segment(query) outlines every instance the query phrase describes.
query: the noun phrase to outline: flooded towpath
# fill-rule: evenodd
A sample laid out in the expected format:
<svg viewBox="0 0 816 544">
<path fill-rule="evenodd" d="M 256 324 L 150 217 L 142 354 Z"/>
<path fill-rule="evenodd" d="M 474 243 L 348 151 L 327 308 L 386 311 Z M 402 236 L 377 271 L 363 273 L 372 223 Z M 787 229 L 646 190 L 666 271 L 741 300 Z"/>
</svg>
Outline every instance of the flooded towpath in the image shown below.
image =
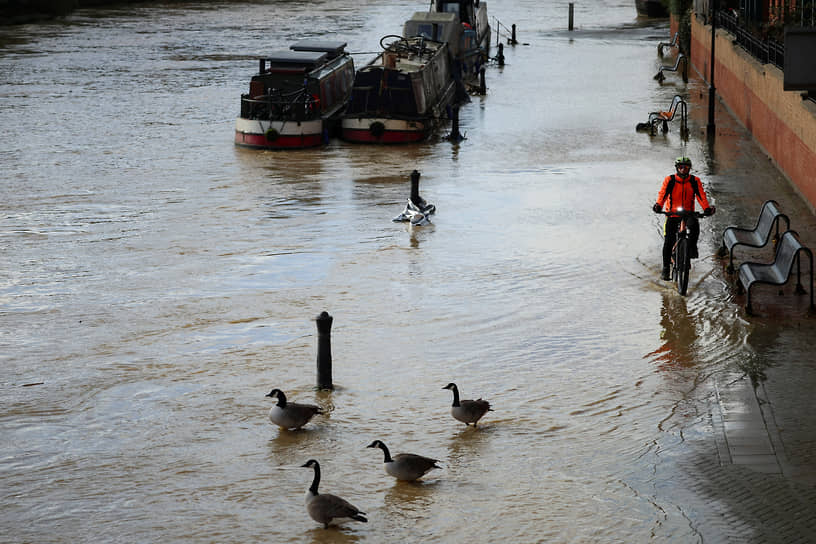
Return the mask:
<svg viewBox="0 0 816 544">
<path fill-rule="evenodd" d="M 718 109 L 719 133 L 713 148 L 704 142 L 705 88 L 698 80 L 655 82 L 657 41 L 669 39 L 667 21 L 638 21 L 632 2 L 605 0 L 575 7 L 576 31 L 567 32 L 567 3 L 491 1 L 488 12 L 508 26 L 516 22 L 523 46 L 505 47 L 506 65 L 487 69 L 488 92 L 461 109 L 461 145 L 438 138 L 419 145 L 374 148 L 334 141 L 322 149 L 281 153 L 238 149 L 232 143 L 235 116 L 258 57 L 300 38 L 325 36 L 346 41 L 359 66 L 375 54 L 382 35 L 398 33 L 404 20 L 427 5 L 389 0 L 316 2 L 188 3 L 79 11 L 62 21 L 0 29 L 0 166 L 0 359 L 4 371 L 0 386 L 0 541 L 15 542 L 648 542 L 764 542 L 785 511 L 802 513 L 784 535 L 787 543 L 813 534 L 812 438 L 796 433 L 814 417 L 794 406 L 812 388 L 814 325 L 801 306 L 759 301 L 765 317 L 747 319 L 715 254 L 724 226 L 750 223 L 763 200 L 777 199 L 813 248 L 815 225 L 809 210 L 724 109 Z M 720 212 L 703 223 L 701 250 L 686 299 L 659 280 L 660 222 L 650 210 L 662 180 L 679 154 L 689 155 Z M 729 457 L 721 398 L 725 389 L 753 378 L 785 407 L 771 442 L 784 445 L 776 469 L 757 471 Z M 339 494 L 367 512 L 369 522 L 326 531 L 308 518 L 302 501 L 313 474 L 300 466 L 311 457 L 322 463 L 321 491 Z M 383 472 L 381 452 L 364 447 L 378 438 L 393 450 L 438 458 L 444 466 L 419 484 L 397 483 Z M 681 92 L 691 103 L 692 139 L 635 133 L 634 127 Z M 319 404 L 327 411 L 300 432 L 282 432 L 268 422 L 269 390 L 278 387 L 295 400 Z M 315 392 L 316 315 L 331 313 L 335 392 Z M 420 193 L 438 208 L 432 225 L 413 228 L 390 221 L 403 209 L 413 169 L 422 172 Z M 457 382 L 464 398 L 485 397 L 494 407 L 475 431 L 451 419 L 448 382 Z M 780 391 L 772 376 L 780 362 L 796 363 L 801 391 Z M 770 521 L 753 502 L 764 495 L 775 499 Z"/>
</svg>

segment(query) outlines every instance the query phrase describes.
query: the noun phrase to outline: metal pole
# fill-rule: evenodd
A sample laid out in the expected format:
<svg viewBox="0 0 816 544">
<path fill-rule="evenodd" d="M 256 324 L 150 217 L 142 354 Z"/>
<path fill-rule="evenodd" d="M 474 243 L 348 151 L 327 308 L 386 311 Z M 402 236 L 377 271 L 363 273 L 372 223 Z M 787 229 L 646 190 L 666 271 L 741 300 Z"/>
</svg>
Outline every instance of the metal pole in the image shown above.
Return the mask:
<svg viewBox="0 0 816 544">
<path fill-rule="evenodd" d="M 568 28 L 571 32 L 573 30 L 574 10 L 574 3 L 569 3 Z"/>
<path fill-rule="evenodd" d="M 486 93 L 485 73 L 485 69 L 483 66 L 480 70 L 479 75 L 479 79 L 480 83 L 479 88 L 479 94 L 481 95 L 485 95 Z"/>
<path fill-rule="evenodd" d="M 450 134 L 449 139 L 454 142 L 458 142 L 463 139 L 459 131 L 459 105 L 457 104 L 452 107 L 452 125 Z M 412 176 L 412 196 L 414 191 L 413 186 L 413 173 Z M 418 190 L 417 193 L 418 196 Z"/>
<path fill-rule="evenodd" d="M 712 6 L 711 29 L 710 66 L 709 98 L 708 109 L 708 117 L 707 134 L 709 137 L 714 136 L 716 131 L 715 122 L 715 92 L 714 75 L 716 30 L 716 15 L 718 7 L 718 0 L 713 0 Z"/>
<path fill-rule="evenodd" d="M 422 201 L 419 194 L 419 186 L 420 172 L 413 170 L 410 176 L 411 185 L 410 192 L 410 199 L 415 205 L 419 206 Z M 458 129 L 458 121 L 457 123 L 457 131 Z"/>
<path fill-rule="evenodd" d="M 318 334 L 317 361 L 317 385 L 318 389 L 333 389 L 332 375 L 331 336 L 331 329 L 333 318 L 325 310 L 315 318 Z"/>
</svg>

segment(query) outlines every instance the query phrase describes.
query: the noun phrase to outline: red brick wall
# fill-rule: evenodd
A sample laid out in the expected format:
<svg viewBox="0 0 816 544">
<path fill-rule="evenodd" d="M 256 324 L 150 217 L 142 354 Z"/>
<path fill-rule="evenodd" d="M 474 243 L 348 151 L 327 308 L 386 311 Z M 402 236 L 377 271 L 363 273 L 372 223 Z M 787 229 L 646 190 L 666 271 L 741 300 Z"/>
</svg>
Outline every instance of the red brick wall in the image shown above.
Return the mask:
<svg viewBox="0 0 816 544">
<path fill-rule="evenodd" d="M 719 28 L 717 34 L 714 82 L 717 94 L 752 135 L 810 204 L 811 208 L 816 210 L 816 105 L 811 101 L 803 101 L 798 91 L 783 91 L 783 72 L 770 64 L 761 64 L 741 48 L 733 44 L 733 35 Z M 691 63 L 707 82 L 710 76 L 710 53 L 711 35 L 710 26 L 702 25 L 696 16 L 692 16 Z"/>
</svg>

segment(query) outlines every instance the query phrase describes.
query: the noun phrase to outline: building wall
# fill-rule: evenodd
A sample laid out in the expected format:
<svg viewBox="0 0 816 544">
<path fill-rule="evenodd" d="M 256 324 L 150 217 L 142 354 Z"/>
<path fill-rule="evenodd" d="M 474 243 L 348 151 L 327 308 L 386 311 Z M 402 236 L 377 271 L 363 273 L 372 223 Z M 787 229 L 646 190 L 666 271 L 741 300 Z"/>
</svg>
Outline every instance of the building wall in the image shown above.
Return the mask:
<svg viewBox="0 0 816 544">
<path fill-rule="evenodd" d="M 802 99 L 800 91 L 783 91 L 783 72 L 771 64 L 762 64 L 740 47 L 733 43 L 734 36 L 726 31 L 718 28 L 715 45 L 714 80 L 717 95 L 751 133 L 755 139 L 809 203 L 812 210 L 816 211 L 816 102 Z M 703 79 L 708 81 L 710 74 L 710 63 L 711 27 L 702 24 L 702 19 L 694 14 L 691 19 L 691 63 Z"/>
</svg>

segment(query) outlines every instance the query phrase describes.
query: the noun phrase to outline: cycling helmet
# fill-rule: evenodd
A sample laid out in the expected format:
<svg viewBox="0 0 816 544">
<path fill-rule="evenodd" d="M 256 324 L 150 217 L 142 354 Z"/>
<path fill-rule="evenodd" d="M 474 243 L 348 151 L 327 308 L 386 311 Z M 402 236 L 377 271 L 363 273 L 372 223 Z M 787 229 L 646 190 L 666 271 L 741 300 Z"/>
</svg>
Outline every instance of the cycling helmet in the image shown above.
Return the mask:
<svg viewBox="0 0 816 544">
<path fill-rule="evenodd" d="M 680 156 L 682 157 L 677 157 L 675 161 L 675 167 L 677 167 L 683 165 L 687 166 L 691 169 L 692 163 L 691 159 L 685 156 Z"/>
</svg>

